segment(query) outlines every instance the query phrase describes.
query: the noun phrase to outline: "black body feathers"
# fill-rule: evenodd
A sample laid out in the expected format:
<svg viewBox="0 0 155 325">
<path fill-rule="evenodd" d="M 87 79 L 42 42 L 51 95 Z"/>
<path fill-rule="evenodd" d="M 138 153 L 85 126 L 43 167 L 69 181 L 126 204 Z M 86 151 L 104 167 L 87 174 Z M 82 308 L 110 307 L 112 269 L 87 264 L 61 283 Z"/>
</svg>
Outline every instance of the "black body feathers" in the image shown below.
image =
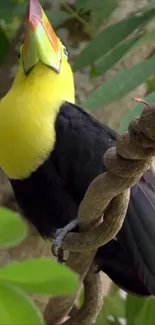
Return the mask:
<svg viewBox="0 0 155 325">
<path fill-rule="evenodd" d="M 61 108 L 55 124 L 56 132 L 56 142 L 55 149 L 45 163 L 26 180 L 10 180 L 18 203 L 24 213 L 26 218 L 35 226 L 43 237 L 50 238 L 54 230 L 64 226 L 71 220 L 76 218 L 79 205 L 84 196 L 87 189 L 92 180 L 98 175 L 106 170 L 103 164 L 103 154 L 109 148 L 115 145 L 117 135 L 114 131 L 101 124 L 96 120 L 77 106 L 68 103 L 64 103 Z M 126 290 L 139 295 L 144 295 L 155 294 L 155 194 L 152 185 L 155 181 L 154 177 L 149 170 L 144 176 L 131 190 L 131 197 L 127 214 L 122 228 L 116 238 L 98 250 L 96 257 L 96 262 L 99 268 L 105 272 L 111 277 L 113 281 Z"/>
</svg>

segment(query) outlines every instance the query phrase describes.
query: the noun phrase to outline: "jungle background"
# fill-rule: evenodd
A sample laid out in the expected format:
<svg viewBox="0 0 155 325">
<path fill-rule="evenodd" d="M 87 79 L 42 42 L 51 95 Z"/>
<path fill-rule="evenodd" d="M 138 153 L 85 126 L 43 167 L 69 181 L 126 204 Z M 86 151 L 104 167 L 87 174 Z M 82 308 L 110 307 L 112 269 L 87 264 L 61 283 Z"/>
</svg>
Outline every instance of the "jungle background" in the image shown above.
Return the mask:
<svg viewBox="0 0 155 325">
<path fill-rule="evenodd" d="M 155 101 L 155 0 L 80 0 L 68 1 L 52 0 L 50 1 L 40 1 L 50 21 L 69 51 L 69 58 L 74 72 L 76 89 L 76 101 L 102 122 L 107 124 L 119 132 L 126 130 L 128 124 L 132 117 L 139 115 L 144 105 L 135 105 L 131 97 L 144 97 L 149 101 Z M 0 98 L 2 98 L 11 86 L 14 77 L 18 66 L 18 51 L 24 35 L 24 26 L 23 21 L 27 0 L 0 0 Z M 103 280 L 105 284 L 105 292 L 106 296 L 103 308 L 97 321 L 98 325 L 122 324 L 133 325 L 154 325 L 154 317 L 155 299 L 151 298 L 147 300 L 133 297 L 126 295 L 115 286 L 111 286 L 110 279 L 105 275 Z M 4 265 L 10 261 L 18 260 L 24 260 L 31 257 L 51 256 L 51 245 L 40 238 L 34 229 L 30 227 L 28 237 L 17 247 L 10 249 L 2 249 L 0 255 L 0 266 Z M 11 188 L 4 174 L 0 170 L 0 204 L 14 211 L 18 210 Z M 48 296 L 32 296 L 42 312 L 48 300 Z"/>
</svg>

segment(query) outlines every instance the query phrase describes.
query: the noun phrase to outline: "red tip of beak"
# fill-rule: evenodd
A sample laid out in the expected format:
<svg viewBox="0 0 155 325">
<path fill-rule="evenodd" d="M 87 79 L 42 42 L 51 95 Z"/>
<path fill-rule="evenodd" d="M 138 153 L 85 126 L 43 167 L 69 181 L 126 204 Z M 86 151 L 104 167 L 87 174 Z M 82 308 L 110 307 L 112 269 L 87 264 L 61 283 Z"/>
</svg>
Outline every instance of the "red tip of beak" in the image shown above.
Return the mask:
<svg viewBox="0 0 155 325">
<path fill-rule="evenodd" d="M 26 15 L 26 20 L 31 26 L 32 30 L 35 30 L 39 22 L 40 20 L 41 22 L 42 15 L 41 6 L 38 0 L 29 0 L 29 2 Z"/>
<path fill-rule="evenodd" d="M 26 15 L 26 20 L 27 24 L 28 24 L 33 32 L 35 32 L 36 31 L 39 24 L 41 24 L 44 29 L 49 40 L 54 48 L 56 53 L 59 53 L 60 50 L 59 45 L 58 39 L 55 33 L 46 16 L 38 0 L 29 0 Z M 24 44 L 25 48 L 27 47 L 27 38 L 26 36 Z"/>
</svg>

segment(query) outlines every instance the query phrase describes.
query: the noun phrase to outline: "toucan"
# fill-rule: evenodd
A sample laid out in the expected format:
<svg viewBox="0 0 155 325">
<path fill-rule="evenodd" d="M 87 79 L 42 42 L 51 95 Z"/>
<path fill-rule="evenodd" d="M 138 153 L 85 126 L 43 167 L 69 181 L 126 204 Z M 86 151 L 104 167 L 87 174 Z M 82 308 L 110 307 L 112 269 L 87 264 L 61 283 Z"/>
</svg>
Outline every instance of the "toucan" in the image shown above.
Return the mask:
<svg viewBox="0 0 155 325">
<path fill-rule="evenodd" d="M 69 63 L 67 50 L 55 33 L 46 16 L 38 0 L 29 0 L 26 16 L 26 26 L 24 42 L 19 51 L 19 64 L 18 71 L 11 88 L 0 102 L 0 166 L 10 181 L 19 207 L 28 221 L 33 224 L 43 238 L 50 240 L 55 232 L 77 218 L 79 206 L 84 197 L 88 187 L 95 177 L 106 171 L 103 161 L 103 156 L 107 149 L 115 145 L 118 134 L 106 125 L 102 124 L 79 106 L 75 104 L 75 92 L 73 72 Z M 150 168 L 131 189 L 130 201 L 123 225 L 117 236 L 98 250 L 94 260 L 98 270 L 106 273 L 118 286 L 126 291 L 139 296 L 149 296 L 155 294 L 155 194 L 154 190 L 155 178 Z"/>
</svg>

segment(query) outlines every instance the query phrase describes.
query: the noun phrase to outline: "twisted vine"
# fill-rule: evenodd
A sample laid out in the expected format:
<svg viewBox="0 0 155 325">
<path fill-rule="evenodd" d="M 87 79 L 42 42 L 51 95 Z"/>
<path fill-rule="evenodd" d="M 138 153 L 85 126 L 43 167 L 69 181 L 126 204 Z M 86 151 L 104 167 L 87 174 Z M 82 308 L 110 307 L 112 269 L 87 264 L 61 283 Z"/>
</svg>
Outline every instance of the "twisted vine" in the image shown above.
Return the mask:
<svg viewBox="0 0 155 325">
<path fill-rule="evenodd" d="M 130 188 L 140 179 L 142 175 L 151 165 L 153 156 L 155 156 L 155 104 L 146 104 L 140 118 L 135 119 L 130 123 L 128 131 L 117 137 L 116 146 L 108 149 L 104 156 L 104 163 L 108 171 L 96 177 L 90 185 L 80 206 L 78 216 L 80 228 L 80 233 L 69 233 L 64 240 L 62 244 L 62 248 L 69 251 L 70 253 L 67 265 L 80 275 L 80 284 L 79 289 L 84 280 L 85 294 L 84 305 L 64 323 L 67 325 L 93 325 L 95 322 L 100 309 L 102 305 L 103 296 L 103 292 L 99 274 L 95 274 L 92 270 L 94 257 L 98 248 L 112 239 L 118 232 L 121 228 L 127 209 L 129 200 Z M 60 324 L 60 320 L 68 314 L 73 306 L 77 293 L 69 297 L 59 297 L 50 300 L 45 312 L 45 318 L 48 325 Z M 143 100 L 136 99 L 138 102 Z"/>
</svg>

